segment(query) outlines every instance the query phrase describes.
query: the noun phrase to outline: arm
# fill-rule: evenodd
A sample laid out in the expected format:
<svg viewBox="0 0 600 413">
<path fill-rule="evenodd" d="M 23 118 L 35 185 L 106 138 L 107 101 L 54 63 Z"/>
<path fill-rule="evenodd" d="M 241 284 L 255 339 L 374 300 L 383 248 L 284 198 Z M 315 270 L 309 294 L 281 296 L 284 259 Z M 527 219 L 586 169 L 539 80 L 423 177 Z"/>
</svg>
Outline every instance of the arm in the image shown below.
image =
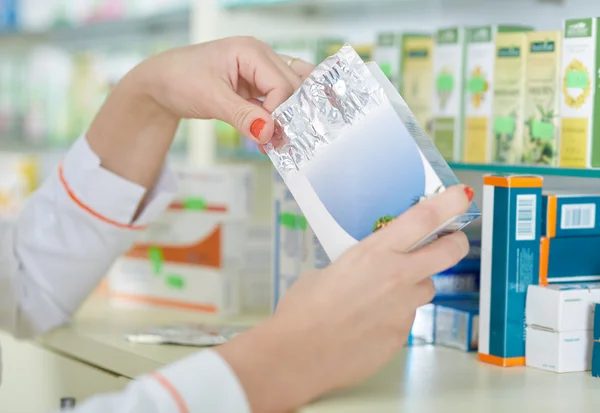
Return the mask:
<svg viewBox="0 0 600 413">
<path fill-rule="evenodd" d="M 107 273 L 113 261 L 130 247 L 137 233 L 150 222 L 170 203 L 176 192 L 175 179 L 162 167 L 178 124 L 178 118 L 159 108 L 154 101 L 143 93 L 145 78 L 132 72 L 115 89 L 93 123 L 86 137 L 80 138 L 72 147 L 59 167 L 44 184 L 28 201 L 16 222 L 2 225 L 0 232 L 0 328 L 13 332 L 20 337 L 28 337 L 51 329 L 67 321 L 74 312 Z"/>
<path fill-rule="evenodd" d="M 213 351 L 204 351 L 169 366 L 160 371 L 135 381 L 123 392 L 98 396 L 91 399 L 78 406 L 72 413 L 195 413 L 211 412 L 242 413 L 250 413 L 250 409 L 243 389 L 227 363 Z"/>
</svg>

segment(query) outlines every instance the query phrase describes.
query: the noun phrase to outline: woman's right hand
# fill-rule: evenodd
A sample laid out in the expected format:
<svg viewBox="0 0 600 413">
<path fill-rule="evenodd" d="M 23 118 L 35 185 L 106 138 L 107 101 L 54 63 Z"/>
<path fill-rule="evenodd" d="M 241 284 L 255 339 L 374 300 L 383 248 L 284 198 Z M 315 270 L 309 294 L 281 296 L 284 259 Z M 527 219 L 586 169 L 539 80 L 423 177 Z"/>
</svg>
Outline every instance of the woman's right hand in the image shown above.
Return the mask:
<svg viewBox="0 0 600 413">
<path fill-rule="evenodd" d="M 394 222 L 351 249 L 326 269 L 305 274 L 284 297 L 272 319 L 218 349 L 234 370 L 244 386 L 254 413 L 289 411 L 296 408 L 327 392 L 352 385 L 369 377 L 390 360 L 405 343 L 411 330 L 417 308 L 430 302 L 435 294 L 431 276 L 456 264 L 469 252 L 469 242 L 461 231 L 445 237 L 409 253 L 411 247 L 452 218 L 465 213 L 471 202 L 472 190 L 464 186 L 455 186 L 432 199 L 421 203 L 398 218 Z"/>
</svg>

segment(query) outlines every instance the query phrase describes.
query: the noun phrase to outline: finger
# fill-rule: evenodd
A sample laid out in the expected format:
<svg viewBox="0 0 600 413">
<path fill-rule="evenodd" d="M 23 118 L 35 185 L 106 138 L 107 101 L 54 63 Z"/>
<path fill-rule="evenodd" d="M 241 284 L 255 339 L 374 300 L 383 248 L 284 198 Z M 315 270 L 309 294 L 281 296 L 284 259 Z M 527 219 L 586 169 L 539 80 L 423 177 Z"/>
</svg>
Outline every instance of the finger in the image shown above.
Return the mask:
<svg viewBox="0 0 600 413">
<path fill-rule="evenodd" d="M 301 86 L 302 80 L 294 70 L 292 70 L 290 66 L 280 58 L 281 57 L 274 52 L 269 53 L 269 56 L 272 61 L 284 75 L 290 83 L 295 91 Z"/>
<path fill-rule="evenodd" d="M 407 254 L 402 254 L 402 260 L 410 271 L 408 275 L 412 282 L 420 282 L 428 277 L 438 274 L 456 265 L 468 254 L 470 246 L 467 236 L 462 232 L 456 232 L 452 234 L 444 236 L 433 242 L 425 246 Z"/>
<path fill-rule="evenodd" d="M 428 200 L 421 202 L 404 213 L 384 228 L 365 240 L 365 246 L 372 247 L 376 246 L 389 248 L 398 252 L 405 252 L 441 227 L 467 211 L 473 198 L 473 189 L 464 185 L 456 185 Z"/>
<path fill-rule="evenodd" d="M 266 111 L 261 105 L 257 105 L 243 98 L 226 86 L 220 92 L 220 97 L 217 102 L 218 108 L 215 117 L 234 126 L 242 135 L 261 143 L 266 143 L 271 139 L 274 129 L 274 123 L 270 112 Z"/>
<path fill-rule="evenodd" d="M 413 294 L 415 301 L 415 308 L 418 308 L 428 304 L 435 298 L 436 291 L 435 286 L 432 279 L 428 277 L 417 284 L 415 294 Z"/>
<path fill-rule="evenodd" d="M 310 75 L 311 72 L 315 69 L 315 65 L 312 64 L 300 59 L 295 58 L 285 55 L 280 55 L 280 57 L 290 69 L 294 71 L 298 77 L 303 80 Z"/>
</svg>

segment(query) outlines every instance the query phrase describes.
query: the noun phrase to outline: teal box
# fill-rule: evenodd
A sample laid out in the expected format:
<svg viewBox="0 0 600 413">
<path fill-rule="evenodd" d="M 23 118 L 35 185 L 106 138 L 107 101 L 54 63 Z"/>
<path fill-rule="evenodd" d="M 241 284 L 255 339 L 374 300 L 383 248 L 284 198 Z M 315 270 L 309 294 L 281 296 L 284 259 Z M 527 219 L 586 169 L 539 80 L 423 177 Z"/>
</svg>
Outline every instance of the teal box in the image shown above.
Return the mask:
<svg viewBox="0 0 600 413">
<path fill-rule="evenodd" d="M 596 213 L 600 211 L 600 195 L 544 194 L 543 198 L 542 231 L 542 236 L 550 238 L 592 236 L 600 236 L 600 216 Z"/>
<path fill-rule="evenodd" d="M 527 288 L 539 282 L 539 257 L 541 233 L 542 193 L 543 178 L 536 176 L 508 175 L 488 175 L 484 179 L 482 225 L 480 310 L 479 315 L 479 361 L 506 367 L 525 365 L 525 311 Z"/>
<path fill-rule="evenodd" d="M 600 341 L 600 304 L 595 304 L 594 309 L 594 315 L 593 332 L 593 336 L 595 341 Z"/>
<path fill-rule="evenodd" d="M 434 341 L 436 345 L 459 349 L 466 352 L 477 351 L 478 345 L 479 302 L 476 298 L 471 300 L 444 301 L 436 304 L 434 320 Z"/>
<path fill-rule="evenodd" d="M 596 341 L 593 343 L 592 358 L 592 376 L 595 377 L 600 378 L 600 342 Z"/>
<path fill-rule="evenodd" d="M 542 238 L 540 246 L 540 283 L 545 285 L 551 283 L 580 282 L 595 282 L 600 281 L 600 236 L 594 237 L 586 237 Z"/>
</svg>

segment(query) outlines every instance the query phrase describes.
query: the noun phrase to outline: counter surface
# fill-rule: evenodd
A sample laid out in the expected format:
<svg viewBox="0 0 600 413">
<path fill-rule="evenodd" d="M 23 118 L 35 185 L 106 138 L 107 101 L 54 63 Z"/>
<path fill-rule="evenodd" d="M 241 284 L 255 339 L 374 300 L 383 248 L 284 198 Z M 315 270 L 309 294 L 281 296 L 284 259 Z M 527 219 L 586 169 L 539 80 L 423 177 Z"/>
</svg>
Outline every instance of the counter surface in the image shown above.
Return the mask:
<svg viewBox="0 0 600 413">
<path fill-rule="evenodd" d="M 521 367 L 507 369 L 483 364 L 477 361 L 476 356 L 455 350 L 429 346 L 422 346 L 403 349 L 394 360 L 373 378 L 352 389 L 332 394 L 302 409 L 301 413 L 388 413 L 409 412 L 413 413 L 516 412 L 596 412 L 600 404 L 600 379 L 593 379 L 589 373 L 558 374 Z M 40 344 L 55 351 L 122 376 L 132 378 L 154 370 L 198 350 L 186 347 L 132 344 L 123 339 L 124 334 L 155 326 L 189 322 L 219 322 L 215 318 L 186 313 L 153 309 L 141 310 L 111 308 L 103 299 L 95 298 L 85 305 L 71 325 L 57 330 L 41 338 Z M 264 316 L 247 316 L 229 321 L 229 324 L 252 325 L 259 322 Z"/>
</svg>

